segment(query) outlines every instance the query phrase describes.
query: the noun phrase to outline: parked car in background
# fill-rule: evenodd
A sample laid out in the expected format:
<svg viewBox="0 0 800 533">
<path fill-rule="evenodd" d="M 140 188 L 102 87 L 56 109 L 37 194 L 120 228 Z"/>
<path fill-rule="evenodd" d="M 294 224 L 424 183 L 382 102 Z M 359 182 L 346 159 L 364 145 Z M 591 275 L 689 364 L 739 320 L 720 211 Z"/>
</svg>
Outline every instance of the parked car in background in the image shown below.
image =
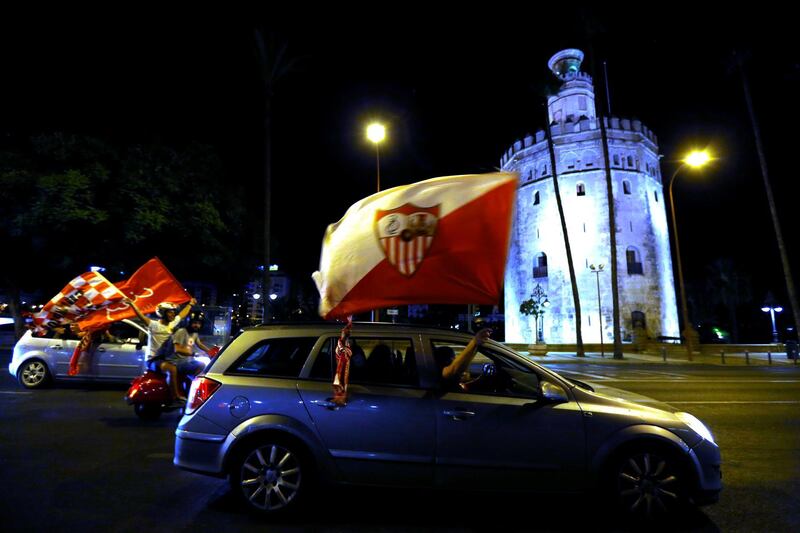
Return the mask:
<svg viewBox="0 0 800 533">
<path fill-rule="evenodd" d="M 85 368 L 76 376 L 68 376 L 69 362 L 80 339 L 68 332 L 60 337 L 51 332 L 43 337 L 32 336 L 31 331 L 26 332 L 13 348 L 13 353 L 9 368 L 11 375 L 16 376 L 20 384 L 26 388 L 33 389 L 44 387 L 56 380 L 90 380 L 129 383 L 144 371 L 147 347 L 147 330 L 139 324 L 128 319 L 111 324 L 108 332 L 114 337 L 113 341 L 106 340 L 97 345 Z"/>
<path fill-rule="evenodd" d="M 185 413 L 177 428 L 174 463 L 181 468 L 213 476 L 228 476 L 234 494 L 252 510 L 270 514 L 296 507 L 317 483 L 466 488 L 580 493 L 598 489 L 624 511 L 649 516 L 672 513 L 688 503 L 704 504 L 716 501 L 721 488 L 720 452 L 709 430 L 691 414 L 649 407 L 594 392 L 590 386 L 569 380 L 492 341 L 481 346 L 469 370 L 472 379 L 468 388 L 444 384 L 433 354 L 438 350 L 460 351 L 472 338 L 449 330 L 380 324 L 353 325 L 349 399 L 344 407 L 332 400 L 331 386 L 339 327 L 331 324 L 265 325 L 246 330 L 233 340 L 192 384 Z"/>
</svg>

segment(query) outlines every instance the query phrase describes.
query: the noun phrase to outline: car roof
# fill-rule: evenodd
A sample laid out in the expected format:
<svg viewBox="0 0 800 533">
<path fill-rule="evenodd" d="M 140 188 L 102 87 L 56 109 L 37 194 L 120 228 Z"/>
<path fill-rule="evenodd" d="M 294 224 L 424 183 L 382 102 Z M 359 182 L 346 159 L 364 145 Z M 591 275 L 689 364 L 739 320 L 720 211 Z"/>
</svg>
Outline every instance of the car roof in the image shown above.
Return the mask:
<svg viewBox="0 0 800 533">
<path fill-rule="evenodd" d="M 357 336 L 361 333 L 396 333 L 437 335 L 447 334 L 471 339 L 472 335 L 460 331 L 432 326 L 412 324 L 400 324 L 388 322 L 353 322 L 351 334 Z M 345 323 L 321 322 L 284 322 L 263 324 L 246 328 L 242 331 L 295 330 L 329 332 L 339 332 L 344 327 Z"/>
</svg>

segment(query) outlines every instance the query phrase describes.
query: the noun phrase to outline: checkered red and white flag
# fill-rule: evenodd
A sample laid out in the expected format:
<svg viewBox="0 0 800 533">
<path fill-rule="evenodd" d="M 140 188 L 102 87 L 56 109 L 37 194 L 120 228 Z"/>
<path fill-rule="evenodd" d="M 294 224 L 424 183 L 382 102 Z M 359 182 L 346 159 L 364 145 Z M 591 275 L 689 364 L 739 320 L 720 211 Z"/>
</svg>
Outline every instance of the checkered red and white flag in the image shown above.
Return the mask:
<svg viewBox="0 0 800 533">
<path fill-rule="evenodd" d="M 33 318 L 35 333 L 40 335 L 46 332 L 47 328 L 70 324 L 94 311 L 105 307 L 126 297 L 117 287 L 98 272 L 87 272 L 75 278 L 45 305 Z"/>
</svg>

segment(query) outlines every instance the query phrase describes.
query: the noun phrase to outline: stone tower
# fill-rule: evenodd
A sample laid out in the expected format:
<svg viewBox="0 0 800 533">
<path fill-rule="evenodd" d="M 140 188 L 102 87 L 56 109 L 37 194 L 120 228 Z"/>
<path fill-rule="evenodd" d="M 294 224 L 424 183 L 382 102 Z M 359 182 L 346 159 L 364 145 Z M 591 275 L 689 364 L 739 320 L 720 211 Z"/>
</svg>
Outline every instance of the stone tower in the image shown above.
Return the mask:
<svg viewBox="0 0 800 533">
<path fill-rule="evenodd" d="M 580 71 L 583 54 L 580 50 L 568 49 L 555 54 L 547 65 L 563 83 L 558 93 L 548 99 L 549 125 L 554 146 L 560 190 L 572 252 L 582 310 L 582 330 L 584 342 L 598 343 L 601 335 L 601 314 L 603 342 L 613 341 L 609 222 L 604 153 L 591 76 Z M 668 228 L 656 136 L 637 119 L 603 118 L 607 130 L 616 220 L 620 314 L 623 342 L 634 340 L 634 330 L 645 331 L 649 337 L 679 336 L 679 331 Z M 552 169 L 544 130 L 514 143 L 501 158 L 501 169 L 520 173 L 520 183 L 505 280 L 506 341 L 520 343 L 534 343 L 534 318 L 519 313 L 520 302 L 528 299 L 538 284 L 544 291 L 550 304 L 538 326 L 546 343 L 576 343 L 574 307 L 561 225 L 554 193 Z M 588 268 L 593 265 L 606 265 L 600 275 L 600 310 L 595 274 Z"/>
</svg>

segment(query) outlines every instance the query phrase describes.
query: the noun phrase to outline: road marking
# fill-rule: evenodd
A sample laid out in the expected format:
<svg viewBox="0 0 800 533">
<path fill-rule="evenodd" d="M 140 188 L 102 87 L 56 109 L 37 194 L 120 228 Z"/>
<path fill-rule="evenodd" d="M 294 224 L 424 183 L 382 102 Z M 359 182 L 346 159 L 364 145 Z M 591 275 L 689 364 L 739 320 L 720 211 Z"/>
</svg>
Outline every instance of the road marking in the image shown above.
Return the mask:
<svg viewBox="0 0 800 533">
<path fill-rule="evenodd" d="M 4 394 L 21 395 L 29 395 L 33 394 L 32 392 L 18 391 L 0 391 L 0 394 Z"/>
<path fill-rule="evenodd" d="M 634 403 L 655 403 L 678 404 L 800 404 L 800 400 L 786 400 L 764 401 L 754 400 L 750 401 L 746 400 L 721 400 L 717 401 L 713 400 L 683 401 L 644 399 L 630 400 Z"/>
</svg>

